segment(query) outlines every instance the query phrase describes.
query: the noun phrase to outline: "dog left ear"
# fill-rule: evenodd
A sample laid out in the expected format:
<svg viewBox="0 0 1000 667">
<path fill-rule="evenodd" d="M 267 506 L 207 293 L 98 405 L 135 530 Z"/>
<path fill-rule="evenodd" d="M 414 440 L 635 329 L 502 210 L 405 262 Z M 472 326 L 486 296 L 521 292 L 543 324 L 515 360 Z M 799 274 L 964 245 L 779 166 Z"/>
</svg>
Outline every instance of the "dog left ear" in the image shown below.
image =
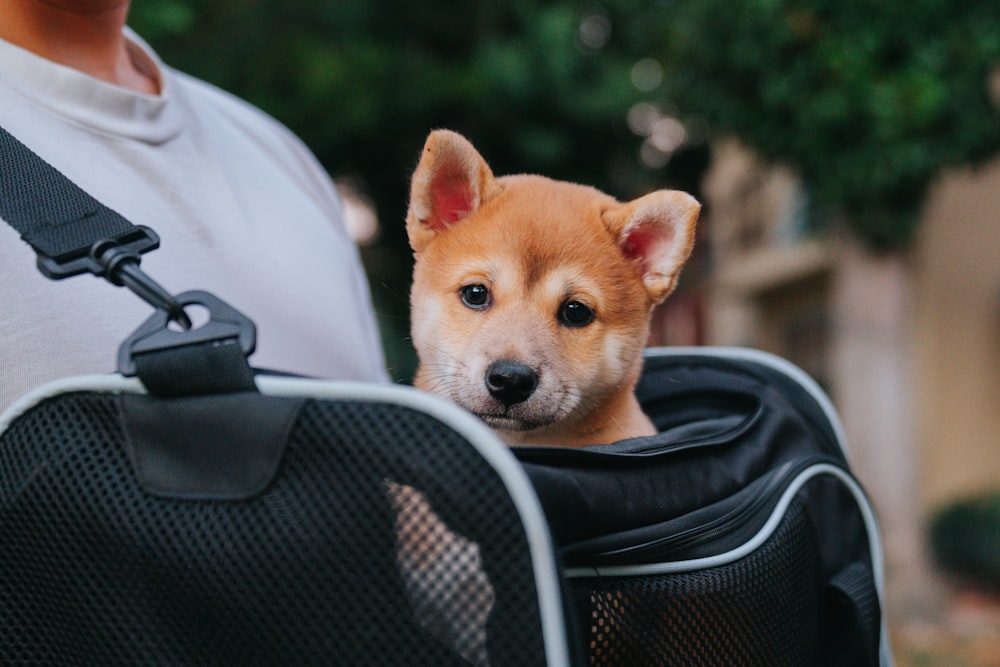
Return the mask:
<svg viewBox="0 0 1000 667">
<path fill-rule="evenodd" d="M 660 190 L 604 212 L 605 223 L 618 240 L 619 246 L 627 257 L 637 260 L 645 287 L 654 305 L 662 302 L 675 288 L 680 271 L 690 254 L 693 246 L 695 226 L 701 206 L 695 198 L 681 191 Z"/>
<path fill-rule="evenodd" d="M 418 252 L 436 235 L 469 216 L 491 196 L 494 185 L 493 173 L 484 159 L 469 141 L 459 134 L 448 130 L 435 130 L 429 134 L 418 165 L 412 177 L 409 207 L 406 222 L 410 246 Z"/>
</svg>

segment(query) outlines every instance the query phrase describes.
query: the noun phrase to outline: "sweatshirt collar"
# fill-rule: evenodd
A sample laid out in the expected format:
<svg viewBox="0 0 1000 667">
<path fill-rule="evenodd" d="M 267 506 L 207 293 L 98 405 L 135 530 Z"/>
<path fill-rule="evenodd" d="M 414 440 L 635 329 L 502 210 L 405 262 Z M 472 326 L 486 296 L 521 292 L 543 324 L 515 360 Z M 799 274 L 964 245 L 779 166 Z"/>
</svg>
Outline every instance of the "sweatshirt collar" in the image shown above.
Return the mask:
<svg viewBox="0 0 1000 667">
<path fill-rule="evenodd" d="M 164 143 L 177 135 L 182 127 L 182 116 L 175 99 L 171 74 L 150 47 L 129 28 L 125 28 L 125 36 L 135 56 L 146 60 L 146 69 L 156 73 L 161 92 L 157 95 L 144 94 L 99 80 L 72 68 L 55 63 L 0 39 L 0 81 L 45 110 L 98 133 L 154 144 Z"/>
</svg>

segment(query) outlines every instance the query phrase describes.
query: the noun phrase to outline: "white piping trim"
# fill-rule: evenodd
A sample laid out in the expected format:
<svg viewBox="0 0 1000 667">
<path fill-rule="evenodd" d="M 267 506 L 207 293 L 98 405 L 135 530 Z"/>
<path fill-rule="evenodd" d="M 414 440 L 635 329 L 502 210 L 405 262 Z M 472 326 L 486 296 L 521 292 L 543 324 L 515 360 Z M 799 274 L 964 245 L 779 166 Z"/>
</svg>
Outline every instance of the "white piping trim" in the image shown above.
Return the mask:
<svg viewBox="0 0 1000 667">
<path fill-rule="evenodd" d="M 800 368 L 787 360 L 773 354 L 752 348 L 704 346 L 706 347 L 657 347 L 647 348 L 646 355 L 651 357 L 672 356 L 684 356 L 713 357 L 755 362 L 784 374 L 799 384 L 817 401 L 830 423 L 839 446 L 845 458 L 849 462 L 846 436 L 838 414 L 829 397 L 816 381 Z"/>
<path fill-rule="evenodd" d="M 106 393 L 145 393 L 144 387 L 137 378 L 127 378 L 113 373 L 103 375 L 86 375 L 63 378 L 43 385 L 25 394 L 0 414 L 0 434 L 6 431 L 14 420 L 38 404 L 52 397 L 68 393 L 87 391 Z"/>
<path fill-rule="evenodd" d="M 827 463 L 821 463 L 809 467 L 796 476 L 782 495 L 765 524 L 753 537 L 742 545 L 725 553 L 690 560 L 648 564 L 567 568 L 564 573 L 567 578 L 643 576 L 681 573 L 723 566 L 745 557 L 760 547 L 776 530 L 795 496 L 807 482 L 820 475 L 830 475 L 841 481 L 854 497 L 867 531 L 875 585 L 881 612 L 880 654 L 882 667 L 892 667 L 892 657 L 888 639 L 883 588 L 884 584 L 883 557 L 879 527 L 873 510 L 861 486 L 843 469 Z"/>
<path fill-rule="evenodd" d="M 257 388 L 266 395 L 334 400 L 353 400 L 392 404 L 413 409 L 431 416 L 454 430 L 468 441 L 499 475 L 521 517 L 531 554 L 539 601 L 543 636 L 546 654 L 546 664 L 552 667 L 568 667 L 570 663 L 561 590 L 550 533 L 540 502 L 523 468 L 510 451 L 485 424 L 471 414 L 444 400 L 409 387 L 352 382 L 269 376 L 256 377 Z M 139 380 L 114 374 L 70 377 L 47 384 L 25 395 L 0 415 L 0 436 L 15 419 L 48 398 L 71 392 L 88 391 L 103 393 L 147 393 Z"/>
</svg>

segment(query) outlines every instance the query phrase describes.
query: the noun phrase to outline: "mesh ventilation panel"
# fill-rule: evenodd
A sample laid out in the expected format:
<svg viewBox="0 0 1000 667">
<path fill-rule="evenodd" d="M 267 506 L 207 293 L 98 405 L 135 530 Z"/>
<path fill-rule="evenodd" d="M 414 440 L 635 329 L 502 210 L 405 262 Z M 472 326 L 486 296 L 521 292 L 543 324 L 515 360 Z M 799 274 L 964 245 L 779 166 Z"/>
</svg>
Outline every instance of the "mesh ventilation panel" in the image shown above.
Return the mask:
<svg viewBox="0 0 1000 667">
<path fill-rule="evenodd" d="M 137 486 L 123 440 L 115 397 L 81 392 L 52 399 L 15 421 L 0 444 L 0 664 L 102 665 L 517 665 L 545 664 L 531 564 L 520 520 L 499 479 L 464 440 L 429 416 L 397 405 L 306 401 L 293 429 L 277 480 L 260 496 L 248 501 L 185 501 L 152 497 Z"/>
<path fill-rule="evenodd" d="M 642 667 L 765 667 L 806 667 L 820 664 L 818 563 L 811 529 L 800 501 L 794 502 L 776 533 L 759 549 L 740 560 L 724 566 L 687 573 L 649 576 L 575 579 L 571 583 L 591 665 Z"/>
</svg>

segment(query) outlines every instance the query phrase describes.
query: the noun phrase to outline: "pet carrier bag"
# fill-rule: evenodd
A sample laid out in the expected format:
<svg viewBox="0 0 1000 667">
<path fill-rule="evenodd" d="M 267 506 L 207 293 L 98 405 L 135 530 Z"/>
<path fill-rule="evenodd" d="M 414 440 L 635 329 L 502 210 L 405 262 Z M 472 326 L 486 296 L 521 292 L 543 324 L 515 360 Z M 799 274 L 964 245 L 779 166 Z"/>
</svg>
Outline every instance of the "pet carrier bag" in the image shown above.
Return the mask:
<svg viewBox="0 0 1000 667">
<path fill-rule="evenodd" d="M 211 295 L 195 291 L 172 297 L 139 269 L 139 254 L 156 247 L 157 238 L 89 198 L 1 130 L 0 213 L 37 251 L 42 272 L 57 278 L 87 271 L 129 287 L 157 309 L 120 350 L 118 375 L 71 378 L 40 388 L 0 415 L 0 664 L 399 665 L 850 665 L 891 664 L 881 615 L 879 539 L 870 507 L 847 468 L 837 422 L 821 393 L 773 358 L 738 351 L 651 351 L 638 392 L 661 435 L 579 450 L 519 449 L 516 458 L 477 420 L 454 406 L 414 390 L 259 374 L 246 362 L 255 338 L 252 322 Z M 168 327 L 193 303 L 209 309 L 209 323 L 197 328 Z"/>
<path fill-rule="evenodd" d="M 872 506 L 848 468 L 841 426 L 824 392 L 799 369 L 772 355 L 750 350 L 721 348 L 649 349 L 637 395 L 659 431 L 656 436 L 575 450 L 552 448 L 516 448 L 542 501 L 563 562 L 582 644 L 591 664 L 637 667 L 694 665 L 728 667 L 736 665 L 889 667 L 892 660 L 882 612 L 881 542 Z"/>
</svg>

